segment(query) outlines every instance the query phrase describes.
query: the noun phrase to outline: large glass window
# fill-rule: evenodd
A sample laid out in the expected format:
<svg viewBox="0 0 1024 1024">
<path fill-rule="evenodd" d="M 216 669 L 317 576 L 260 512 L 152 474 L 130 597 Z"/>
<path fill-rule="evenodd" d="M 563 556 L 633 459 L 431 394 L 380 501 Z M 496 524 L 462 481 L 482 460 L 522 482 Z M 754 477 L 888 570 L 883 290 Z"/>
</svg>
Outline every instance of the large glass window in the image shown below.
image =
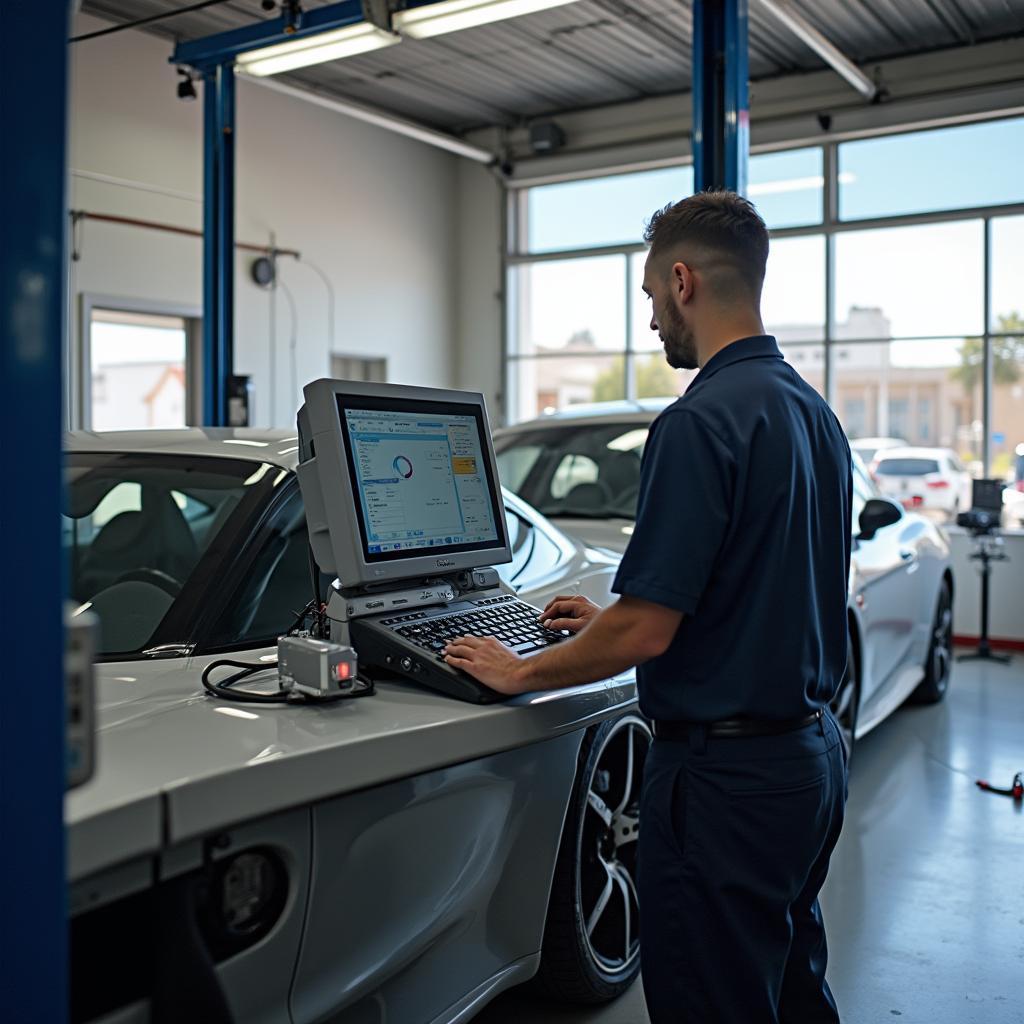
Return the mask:
<svg viewBox="0 0 1024 1024">
<path fill-rule="evenodd" d="M 516 324 L 514 355 L 584 355 L 601 350 L 620 351 L 624 349 L 626 328 L 625 257 L 616 255 L 525 264 L 514 270 L 514 284 Z"/>
<path fill-rule="evenodd" d="M 835 240 L 835 301 L 833 316 L 836 338 L 921 337 L 981 333 L 983 317 L 984 263 L 983 256 L 983 225 L 981 221 L 964 221 L 840 233 Z"/>
<path fill-rule="evenodd" d="M 1008 120 L 848 142 L 839 145 L 839 217 L 844 220 L 879 217 L 1024 202 L 1024 118 Z"/>
<path fill-rule="evenodd" d="M 773 233 L 762 302 L 765 329 L 777 336 L 786 360 L 830 401 L 869 462 L 888 445 L 950 449 L 976 476 L 984 470 L 1012 481 L 1024 449 L 1024 174 L 1024 118 L 1016 118 L 754 155 L 749 164 L 749 194 Z M 651 305 L 641 291 L 645 258 L 640 233 L 651 213 L 693 187 L 689 167 L 538 187 L 521 193 L 516 215 L 519 248 L 509 272 L 510 371 L 506 414 L 512 421 L 582 403 L 679 396 L 696 374 L 668 368 L 659 334 L 650 330 Z M 528 254 L 578 249 L 578 258 L 543 261 Z M 986 402 L 985 353 L 991 353 L 993 384 Z M 826 210 L 827 184 L 838 198 L 838 218 Z M 825 182 L 826 166 L 836 178 Z"/>
<path fill-rule="evenodd" d="M 820 224 L 823 217 L 823 152 L 820 146 L 754 156 L 749 161 L 749 176 L 748 196 L 755 204 L 770 230 L 775 229 Z"/>
<path fill-rule="evenodd" d="M 526 245 L 527 252 L 538 253 L 641 242 L 646 222 L 653 212 L 692 193 L 693 189 L 693 169 L 688 166 L 535 187 L 528 191 Z"/>
<path fill-rule="evenodd" d="M 802 236 L 771 240 L 765 282 L 762 297 L 762 316 L 767 330 L 776 335 L 780 341 L 823 341 L 825 336 L 825 237 L 821 235 Z"/>
<path fill-rule="evenodd" d="M 867 462 L 872 461 L 887 445 L 947 449 L 959 455 L 974 475 L 982 475 L 981 388 L 964 354 L 968 339 L 943 339 L 939 338 L 836 344 L 834 352 L 835 407 L 851 440 L 872 439 L 859 447 Z"/>
</svg>

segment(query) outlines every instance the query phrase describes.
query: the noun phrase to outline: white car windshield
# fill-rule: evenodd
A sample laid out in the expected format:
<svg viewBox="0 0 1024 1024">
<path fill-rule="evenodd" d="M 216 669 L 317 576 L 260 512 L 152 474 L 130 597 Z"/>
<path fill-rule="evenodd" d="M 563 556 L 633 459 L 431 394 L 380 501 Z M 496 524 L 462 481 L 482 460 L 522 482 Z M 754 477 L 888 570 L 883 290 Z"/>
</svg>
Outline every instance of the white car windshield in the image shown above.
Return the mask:
<svg viewBox="0 0 1024 1024">
<path fill-rule="evenodd" d="M 648 425 L 642 423 L 596 424 L 590 423 L 510 432 L 494 440 L 501 482 L 548 517 L 600 519 L 619 518 L 634 519 L 639 489 L 641 456 L 648 432 Z"/>
</svg>

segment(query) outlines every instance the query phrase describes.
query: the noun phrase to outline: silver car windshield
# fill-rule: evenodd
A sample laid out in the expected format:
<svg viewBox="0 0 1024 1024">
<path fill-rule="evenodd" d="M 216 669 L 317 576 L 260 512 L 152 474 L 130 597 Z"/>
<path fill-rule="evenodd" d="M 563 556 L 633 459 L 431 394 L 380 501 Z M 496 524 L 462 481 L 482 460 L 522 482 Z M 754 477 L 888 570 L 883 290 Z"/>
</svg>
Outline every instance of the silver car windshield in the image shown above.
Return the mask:
<svg viewBox="0 0 1024 1024">
<path fill-rule="evenodd" d="M 510 433 L 494 440 L 501 482 L 548 517 L 607 519 L 612 518 L 634 519 L 639 488 L 641 456 L 648 432 L 647 424 L 597 424 L 562 426 Z"/>
<path fill-rule="evenodd" d="M 100 620 L 99 653 L 103 655 L 132 654 L 151 646 L 161 627 L 179 609 L 185 593 L 211 546 L 242 509 L 265 501 L 276 474 L 288 475 L 277 466 L 251 461 L 142 453 L 73 453 L 67 456 L 65 506 L 62 518 L 62 538 L 70 580 L 69 592 L 79 608 L 91 610 Z"/>
</svg>

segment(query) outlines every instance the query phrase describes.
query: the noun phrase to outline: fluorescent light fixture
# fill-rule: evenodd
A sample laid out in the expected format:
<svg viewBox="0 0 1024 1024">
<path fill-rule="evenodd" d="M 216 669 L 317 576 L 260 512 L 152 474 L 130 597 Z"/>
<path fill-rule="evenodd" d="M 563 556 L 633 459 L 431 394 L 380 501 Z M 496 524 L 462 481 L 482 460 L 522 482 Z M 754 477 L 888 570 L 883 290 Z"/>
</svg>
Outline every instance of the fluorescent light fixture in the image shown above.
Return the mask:
<svg viewBox="0 0 1024 1024">
<path fill-rule="evenodd" d="M 298 68 L 349 57 L 392 45 L 401 41 L 397 35 L 387 32 L 368 22 L 360 22 L 346 27 L 243 53 L 236 58 L 236 70 L 249 75 L 261 77 L 277 74 Z"/>
<path fill-rule="evenodd" d="M 401 34 L 413 38 L 423 38 L 457 31 L 562 6 L 577 0 L 443 0 L 424 6 L 395 12 L 392 17 L 392 24 Z"/>
</svg>

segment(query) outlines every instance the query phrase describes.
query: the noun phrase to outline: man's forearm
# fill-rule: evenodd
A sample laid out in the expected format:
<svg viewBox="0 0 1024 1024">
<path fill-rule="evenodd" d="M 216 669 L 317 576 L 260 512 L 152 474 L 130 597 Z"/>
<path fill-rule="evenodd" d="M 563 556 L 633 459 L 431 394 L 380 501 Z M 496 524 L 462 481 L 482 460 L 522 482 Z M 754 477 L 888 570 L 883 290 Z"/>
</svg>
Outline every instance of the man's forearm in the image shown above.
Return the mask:
<svg viewBox="0 0 1024 1024">
<path fill-rule="evenodd" d="M 589 683 L 613 676 L 648 659 L 660 652 L 658 642 L 653 643 L 643 632 L 637 611 L 623 606 L 621 601 L 600 612 L 588 626 L 572 639 L 533 656 L 524 659 L 519 671 L 523 692 L 542 689 L 553 689 Z"/>
</svg>

